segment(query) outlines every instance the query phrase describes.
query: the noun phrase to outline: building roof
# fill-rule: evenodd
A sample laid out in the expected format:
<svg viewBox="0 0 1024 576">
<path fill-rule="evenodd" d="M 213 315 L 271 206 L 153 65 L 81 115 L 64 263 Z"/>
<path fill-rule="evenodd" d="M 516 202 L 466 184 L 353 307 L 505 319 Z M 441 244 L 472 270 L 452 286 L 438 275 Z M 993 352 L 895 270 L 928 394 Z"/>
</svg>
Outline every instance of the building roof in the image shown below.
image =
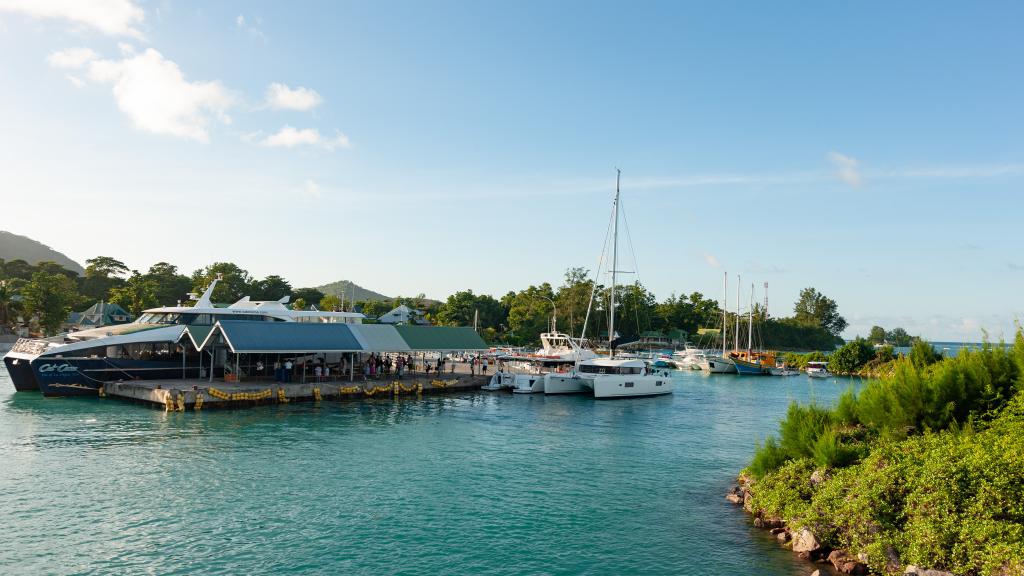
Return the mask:
<svg viewBox="0 0 1024 576">
<path fill-rule="evenodd" d="M 403 352 L 412 350 L 409 345 L 392 325 L 352 324 L 350 328 L 364 350 L 387 352 Z"/>
<path fill-rule="evenodd" d="M 293 353 L 316 352 L 350 352 L 363 350 L 347 324 L 337 323 L 316 323 L 249 321 L 222 320 L 217 323 L 200 346 L 205 347 L 216 341 L 215 335 L 221 335 L 234 353 Z"/>
<path fill-rule="evenodd" d="M 474 350 L 487 349 L 488 347 L 474 330 L 468 327 L 449 327 L 401 325 L 393 327 L 413 350 L 451 351 L 460 350 Z"/>
<path fill-rule="evenodd" d="M 384 352 L 482 350 L 488 347 L 472 328 L 417 326 L 363 325 L 336 323 L 272 322 L 258 321 L 223 320 L 211 327 L 189 326 L 186 331 L 196 348 L 201 350 L 214 345 L 226 345 L 235 353 L 300 353 L 323 352 Z"/>
<path fill-rule="evenodd" d="M 87 326 L 105 326 L 105 325 L 126 323 L 132 320 L 132 315 L 117 304 L 101 301 L 94 304 L 84 311 L 77 313 L 72 313 L 68 320 L 69 323 Z"/>
</svg>

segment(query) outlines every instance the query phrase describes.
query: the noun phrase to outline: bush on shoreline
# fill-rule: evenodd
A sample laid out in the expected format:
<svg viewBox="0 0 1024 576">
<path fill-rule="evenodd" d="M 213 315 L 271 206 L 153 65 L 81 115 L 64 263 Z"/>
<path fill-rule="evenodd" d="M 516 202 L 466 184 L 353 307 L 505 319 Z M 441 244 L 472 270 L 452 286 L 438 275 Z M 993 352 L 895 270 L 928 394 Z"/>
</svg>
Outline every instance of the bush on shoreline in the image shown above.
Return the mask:
<svg viewBox="0 0 1024 576">
<path fill-rule="evenodd" d="M 1024 445 L 1019 441 L 1024 434 L 1024 334 L 1018 331 L 1013 348 L 985 346 L 941 361 L 928 344 L 895 362 L 893 375 L 869 382 L 858 394 L 848 390 L 832 408 L 793 403 L 780 424 L 778 438 L 770 437 L 759 446 L 745 474 L 755 479 L 750 489 L 753 513 L 783 520 L 792 528 L 807 528 L 831 547 L 867 556 L 869 566 L 877 572 L 894 571 L 901 565 L 914 564 L 951 570 L 959 574 L 1024 574 Z"/>
</svg>

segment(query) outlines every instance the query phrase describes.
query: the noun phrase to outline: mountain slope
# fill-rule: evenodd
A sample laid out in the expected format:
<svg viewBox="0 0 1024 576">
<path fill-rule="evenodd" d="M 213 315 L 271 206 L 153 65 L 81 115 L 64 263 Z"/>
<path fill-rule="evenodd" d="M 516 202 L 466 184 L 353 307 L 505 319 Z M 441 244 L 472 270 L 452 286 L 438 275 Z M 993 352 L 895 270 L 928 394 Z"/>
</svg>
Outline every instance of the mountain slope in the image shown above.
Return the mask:
<svg viewBox="0 0 1024 576">
<path fill-rule="evenodd" d="M 0 259 L 7 261 L 22 259 L 33 265 L 43 261 L 52 261 L 81 275 L 85 272 L 82 266 L 65 255 L 33 239 L 4 231 L 0 231 Z"/>
<path fill-rule="evenodd" d="M 334 295 L 340 297 L 344 296 L 346 300 L 354 298 L 355 301 L 382 301 L 391 300 L 391 297 L 366 289 L 348 280 L 341 280 L 316 287 L 316 289 L 327 295 Z"/>
</svg>

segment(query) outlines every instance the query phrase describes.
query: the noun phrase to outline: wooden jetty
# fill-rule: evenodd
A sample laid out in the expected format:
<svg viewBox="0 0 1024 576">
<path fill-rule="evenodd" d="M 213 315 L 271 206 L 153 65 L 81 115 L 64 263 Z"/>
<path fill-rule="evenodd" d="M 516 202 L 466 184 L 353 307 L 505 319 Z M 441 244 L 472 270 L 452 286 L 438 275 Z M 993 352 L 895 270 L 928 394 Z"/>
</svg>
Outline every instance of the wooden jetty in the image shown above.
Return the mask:
<svg viewBox="0 0 1024 576">
<path fill-rule="evenodd" d="M 135 380 L 105 383 L 100 395 L 149 405 L 171 411 L 199 410 L 215 408 L 238 408 L 294 402 L 312 402 L 324 400 L 347 401 L 375 398 L 390 398 L 431 394 L 456 393 L 478 390 L 490 377 L 463 373 L 428 374 L 408 374 L 401 381 L 393 378 L 359 381 L 336 380 L 316 382 L 282 383 L 271 381 L 230 382 L 201 379 Z"/>
</svg>

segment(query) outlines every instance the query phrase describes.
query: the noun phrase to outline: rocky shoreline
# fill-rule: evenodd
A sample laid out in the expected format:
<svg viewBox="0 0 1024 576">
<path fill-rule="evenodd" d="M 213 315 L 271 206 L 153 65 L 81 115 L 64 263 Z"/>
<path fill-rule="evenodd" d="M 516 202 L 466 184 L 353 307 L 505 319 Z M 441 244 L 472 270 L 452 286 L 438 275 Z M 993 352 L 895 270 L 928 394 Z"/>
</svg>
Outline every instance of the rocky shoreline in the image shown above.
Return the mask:
<svg viewBox="0 0 1024 576">
<path fill-rule="evenodd" d="M 855 556 L 846 551 L 833 548 L 826 543 L 820 541 L 814 533 L 807 528 L 790 527 L 782 518 L 769 518 L 754 512 L 752 488 L 754 480 L 742 474 L 738 479 L 738 483 L 725 496 L 726 500 L 742 508 L 747 513 L 753 516 L 754 527 L 769 531 L 778 541 L 780 545 L 789 549 L 802 559 L 819 564 L 831 564 L 839 573 L 857 576 L 871 575 L 865 555 Z M 912 565 L 902 566 L 895 550 L 889 549 L 886 555 L 886 573 L 922 576 L 956 576 L 950 572 L 932 569 L 925 569 Z M 821 570 L 817 570 L 810 576 L 824 576 Z M 822 479 L 812 476 L 809 480 L 812 484 Z"/>
</svg>

